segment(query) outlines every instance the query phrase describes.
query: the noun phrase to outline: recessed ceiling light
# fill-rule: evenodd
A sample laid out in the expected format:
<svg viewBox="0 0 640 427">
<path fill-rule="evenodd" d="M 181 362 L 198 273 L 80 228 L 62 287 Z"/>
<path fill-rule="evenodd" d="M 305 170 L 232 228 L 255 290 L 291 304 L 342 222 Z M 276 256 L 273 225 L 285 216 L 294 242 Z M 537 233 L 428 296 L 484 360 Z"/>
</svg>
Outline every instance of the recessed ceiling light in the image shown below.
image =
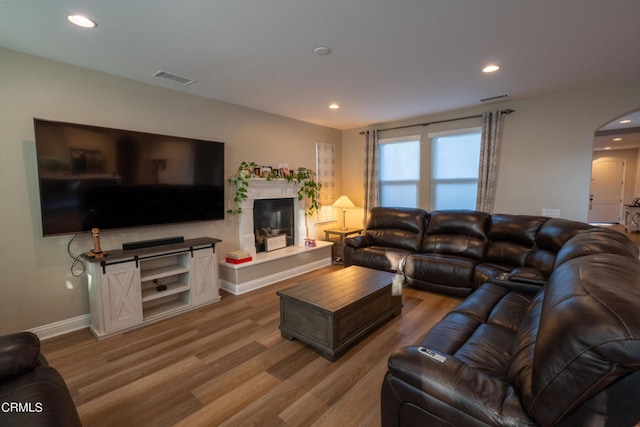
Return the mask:
<svg viewBox="0 0 640 427">
<path fill-rule="evenodd" d="M 486 66 L 481 70 L 485 73 L 492 73 L 499 70 L 500 68 L 501 67 L 495 64 L 491 64 Z"/>
<path fill-rule="evenodd" d="M 70 22 L 78 26 L 85 28 L 94 28 L 98 25 L 97 24 L 96 22 L 90 19 L 85 16 L 77 14 L 71 14 L 73 15 L 68 15 L 67 18 Z"/>
<path fill-rule="evenodd" d="M 618 138 L 614 138 L 613 141 L 618 142 L 622 140 L 622 138 L 620 137 L 616 137 Z"/>
<path fill-rule="evenodd" d="M 314 53 L 318 55 L 328 55 L 331 51 L 332 50 L 328 47 L 324 46 L 319 46 L 315 48 L 314 49 Z"/>
<path fill-rule="evenodd" d="M 631 123 L 631 120 L 629 119 L 623 119 L 625 120 L 621 120 L 620 119 L 619 124 L 626 124 Z"/>
<path fill-rule="evenodd" d="M 329 105 L 329 109 L 336 110 L 340 108 L 340 105 L 336 103 L 333 103 Z"/>
</svg>

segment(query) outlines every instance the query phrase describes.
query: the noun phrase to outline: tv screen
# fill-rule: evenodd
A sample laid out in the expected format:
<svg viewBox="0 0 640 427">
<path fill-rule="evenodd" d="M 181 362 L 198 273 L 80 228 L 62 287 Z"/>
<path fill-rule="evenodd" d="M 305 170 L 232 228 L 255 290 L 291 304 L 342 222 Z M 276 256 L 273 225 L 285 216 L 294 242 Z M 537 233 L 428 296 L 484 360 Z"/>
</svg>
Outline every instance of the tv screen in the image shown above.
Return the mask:
<svg viewBox="0 0 640 427">
<path fill-rule="evenodd" d="M 93 228 L 108 229 L 134 227 L 194 221 L 219 220 L 224 218 L 224 143 L 171 136 L 44 120 L 35 118 L 34 123 L 43 235 L 69 234 L 88 231 Z"/>
</svg>

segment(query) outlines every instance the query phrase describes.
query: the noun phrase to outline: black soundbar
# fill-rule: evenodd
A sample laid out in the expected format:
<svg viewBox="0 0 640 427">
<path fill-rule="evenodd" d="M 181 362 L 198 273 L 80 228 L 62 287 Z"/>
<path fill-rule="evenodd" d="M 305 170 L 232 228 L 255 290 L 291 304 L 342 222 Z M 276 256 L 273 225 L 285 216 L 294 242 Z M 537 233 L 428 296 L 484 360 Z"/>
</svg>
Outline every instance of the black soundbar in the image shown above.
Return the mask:
<svg viewBox="0 0 640 427">
<path fill-rule="evenodd" d="M 123 250 L 129 250 L 146 248 L 171 244 L 180 243 L 184 243 L 184 237 L 180 236 L 178 237 L 173 237 L 157 239 L 143 241 L 131 242 L 123 243 Z"/>
</svg>

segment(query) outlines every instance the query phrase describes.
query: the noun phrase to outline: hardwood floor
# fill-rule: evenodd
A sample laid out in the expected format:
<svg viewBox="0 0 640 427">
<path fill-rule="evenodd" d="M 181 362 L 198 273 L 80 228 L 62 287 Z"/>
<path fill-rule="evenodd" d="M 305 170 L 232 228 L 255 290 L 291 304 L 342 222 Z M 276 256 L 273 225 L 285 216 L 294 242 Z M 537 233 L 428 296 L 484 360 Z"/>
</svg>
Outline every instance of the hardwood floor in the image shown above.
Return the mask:
<svg viewBox="0 0 640 427">
<path fill-rule="evenodd" d="M 322 275 L 341 267 L 331 266 L 239 296 L 222 292 L 221 302 L 149 326 L 99 341 L 87 329 L 43 341 L 42 349 L 50 364 L 60 371 L 72 394 L 84 426 L 231 426 L 337 426 L 376 426 L 380 424 L 379 394 L 388 356 L 395 348 L 412 344 L 457 304 L 460 299 L 407 288 L 403 292 L 403 310 L 401 315 L 390 319 L 358 343 L 336 362 L 332 363 L 321 357 L 310 347 L 298 341 L 289 341 L 281 338 L 279 328 L 279 302 L 276 291 L 317 275 Z"/>
</svg>

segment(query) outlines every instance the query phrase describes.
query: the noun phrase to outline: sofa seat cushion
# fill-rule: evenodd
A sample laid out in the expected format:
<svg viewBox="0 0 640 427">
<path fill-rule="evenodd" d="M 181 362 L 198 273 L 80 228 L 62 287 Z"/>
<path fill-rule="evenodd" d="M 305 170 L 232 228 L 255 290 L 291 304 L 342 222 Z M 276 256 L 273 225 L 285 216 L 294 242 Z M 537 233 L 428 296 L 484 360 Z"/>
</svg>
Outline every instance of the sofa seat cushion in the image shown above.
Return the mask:
<svg viewBox="0 0 640 427">
<path fill-rule="evenodd" d="M 514 347 L 515 337 L 519 326 L 525 314 L 532 297 L 528 295 L 514 292 L 495 284 L 487 283 L 478 289 L 455 308 L 437 324 L 419 341 L 419 345 L 451 355 L 462 362 L 489 375 L 502 379 L 506 379 Z"/>
<path fill-rule="evenodd" d="M 389 369 L 383 386 L 383 419 L 391 411 L 384 407 L 392 396 L 402 402 L 411 402 L 426 410 L 419 415 L 420 425 L 509 426 L 531 426 L 535 425 L 520 403 L 518 391 L 506 380 L 519 326 L 533 297 L 512 291 L 497 285 L 487 283 L 478 289 L 455 308 L 429 331 L 415 346 L 405 347 L 393 353 L 389 359 Z M 427 348 L 447 358 L 443 364 L 419 353 L 419 347 Z"/>
<path fill-rule="evenodd" d="M 375 269 L 385 271 L 395 272 L 399 271 L 399 265 L 403 258 L 411 253 L 411 251 L 402 249 L 376 246 L 361 247 L 356 251 L 352 251 L 350 258 L 350 265 L 356 265 Z"/>
<path fill-rule="evenodd" d="M 474 268 L 478 261 L 473 259 L 449 255 L 433 254 L 412 254 L 407 256 L 403 263 L 402 270 L 408 285 L 424 289 L 452 295 L 464 296 L 472 292 L 474 288 L 473 283 L 473 276 Z"/>
</svg>

